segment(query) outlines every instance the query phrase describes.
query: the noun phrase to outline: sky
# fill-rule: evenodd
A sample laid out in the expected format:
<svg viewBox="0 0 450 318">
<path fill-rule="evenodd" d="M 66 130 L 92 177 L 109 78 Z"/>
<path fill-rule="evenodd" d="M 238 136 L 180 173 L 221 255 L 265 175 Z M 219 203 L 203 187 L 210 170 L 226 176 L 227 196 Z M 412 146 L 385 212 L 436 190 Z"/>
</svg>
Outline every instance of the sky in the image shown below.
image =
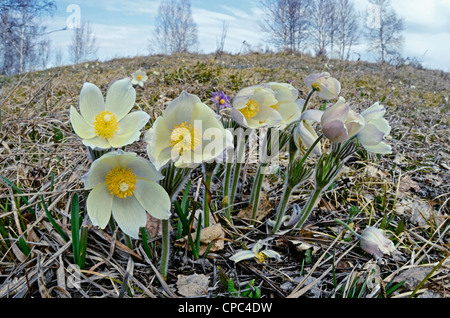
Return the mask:
<svg viewBox="0 0 450 318">
<path fill-rule="evenodd" d="M 70 45 L 73 31 L 69 26 L 74 16 L 91 23 L 98 48 L 97 57 L 102 61 L 120 57 L 130 57 L 149 54 L 149 42 L 153 33 L 159 4 L 161 0 L 78 0 L 56 0 L 57 10 L 52 18 L 47 23 L 48 31 L 56 31 L 68 26 L 67 30 L 50 33 L 53 50 L 60 50 L 68 58 L 68 46 Z M 392 6 L 398 15 L 404 19 L 405 24 L 403 57 L 416 58 L 426 68 L 443 70 L 450 72 L 450 4 L 450 0 L 391 0 Z M 259 0 L 191 0 L 192 13 L 194 21 L 197 25 L 200 45 L 198 49 L 199 53 L 210 53 L 215 51 L 224 20 L 228 25 L 227 36 L 225 41 L 224 50 L 230 53 L 239 53 L 244 41 L 254 48 L 266 48 L 266 35 L 259 30 L 258 23 L 262 13 Z M 363 60 L 374 61 L 374 56 L 368 53 L 365 45 L 356 45 L 353 50 L 359 54 L 352 54 L 351 60 L 361 54 Z M 353 0 L 356 9 L 363 14 L 367 11 L 368 0 Z"/>
</svg>

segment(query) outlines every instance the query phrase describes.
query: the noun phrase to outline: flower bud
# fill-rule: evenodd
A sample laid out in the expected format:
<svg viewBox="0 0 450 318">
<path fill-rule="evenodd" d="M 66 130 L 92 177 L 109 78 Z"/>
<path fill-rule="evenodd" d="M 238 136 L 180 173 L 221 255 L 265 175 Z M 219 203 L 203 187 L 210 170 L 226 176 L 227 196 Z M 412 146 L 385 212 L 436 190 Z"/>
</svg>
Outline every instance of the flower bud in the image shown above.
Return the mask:
<svg viewBox="0 0 450 318">
<path fill-rule="evenodd" d="M 365 251 L 375 256 L 381 257 L 385 254 L 389 254 L 395 250 L 394 243 L 385 236 L 384 231 L 374 227 L 367 227 L 364 231 L 361 236 L 361 248 Z"/>
<path fill-rule="evenodd" d="M 315 90 L 317 92 L 318 96 L 324 99 L 328 100 L 336 98 L 340 94 L 341 86 L 340 82 L 334 78 L 330 76 L 330 74 L 326 72 L 318 73 L 309 75 L 305 80 L 305 84 L 311 89 Z"/>
</svg>

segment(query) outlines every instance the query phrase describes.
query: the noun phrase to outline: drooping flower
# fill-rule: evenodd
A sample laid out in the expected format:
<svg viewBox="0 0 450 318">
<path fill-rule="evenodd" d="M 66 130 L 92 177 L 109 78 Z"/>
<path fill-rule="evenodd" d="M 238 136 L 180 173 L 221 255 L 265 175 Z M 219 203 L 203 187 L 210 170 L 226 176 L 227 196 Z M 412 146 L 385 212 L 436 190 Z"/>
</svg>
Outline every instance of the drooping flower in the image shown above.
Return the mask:
<svg viewBox="0 0 450 318">
<path fill-rule="evenodd" d="M 226 94 L 222 91 L 217 91 L 219 92 L 213 92 L 212 95 L 211 100 L 219 109 L 231 107 L 230 103 L 231 97 Z"/>
<path fill-rule="evenodd" d="M 232 116 L 235 121 L 243 127 L 256 129 L 264 127 L 278 127 L 283 128 L 287 125 L 300 118 L 300 110 L 296 102 L 298 95 L 298 91 L 292 85 L 285 83 L 280 83 L 273 82 L 249 87 L 240 90 L 233 100 Z"/>
<path fill-rule="evenodd" d="M 293 137 L 296 145 L 298 149 L 309 149 L 313 144 L 317 140 L 318 136 L 316 132 L 309 122 L 305 120 L 301 120 L 294 129 Z M 312 150 L 312 154 L 320 156 L 322 152 L 321 149 L 321 142 L 319 141 Z"/>
<path fill-rule="evenodd" d="M 389 254 L 395 250 L 393 242 L 386 237 L 384 231 L 381 230 L 375 227 L 367 227 L 363 232 L 360 239 L 361 248 L 365 251 L 377 257 L 381 257 L 385 254 L 391 255 Z"/>
<path fill-rule="evenodd" d="M 343 142 L 354 136 L 364 128 L 365 124 L 364 118 L 359 114 L 352 110 L 343 97 L 340 97 L 338 101 L 323 112 L 315 109 L 307 110 L 302 114 L 301 119 L 308 120 L 313 120 L 321 123 L 322 131 L 326 138 L 333 142 Z"/>
<path fill-rule="evenodd" d="M 229 258 L 236 263 L 243 260 L 250 259 L 255 259 L 260 263 L 264 263 L 267 256 L 269 258 L 274 258 L 279 261 L 281 258 L 280 254 L 278 252 L 268 249 L 267 249 L 260 251 L 262 247 L 263 243 L 260 239 L 254 245 L 251 250 L 243 250 L 238 252 Z"/>
<path fill-rule="evenodd" d="M 383 117 L 386 111 L 383 105 L 381 105 L 377 102 L 367 109 L 362 112 L 361 114 L 365 121 L 365 126 L 358 134 L 358 138 L 360 142 L 365 149 L 370 152 L 381 154 L 387 154 L 391 153 L 391 147 L 382 141 L 384 137 L 390 134 L 391 128 L 387 120 Z"/>
<path fill-rule="evenodd" d="M 147 76 L 146 72 L 142 71 L 143 70 L 139 70 L 132 74 L 131 73 L 132 78 L 131 83 L 134 85 L 138 85 L 141 87 L 143 87 L 145 82 L 148 80 L 148 76 Z"/>
<path fill-rule="evenodd" d="M 147 142 L 147 152 L 150 159 L 158 170 L 171 160 L 177 168 L 193 167 L 203 162 L 213 160 L 222 156 L 225 149 L 233 146 L 232 133 L 225 129 L 219 119 L 220 118 L 210 107 L 203 103 L 197 96 L 183 91 L 180 95 L 169 104 L 161 116 L 156 119 L 153 125 L 146 134 L 145 138 Z"/>
<path fill-rule="evenodd" d="M 85 83 L 80 93 L 79 104 L 81 115 L 72 105 L 70 108 L 70 121 L 75 132 L 82 140 L 83 144 L 94 149 L 99 149 L 120 148 L 139 140 L 141 134 L 140 131 L 149 120 L 149 115 L 142 111 L 137 111 L 129 113 L 134 105 L 136 97 L 136 90 L 132 87 L 130 79 L 122 79 L 113 83 L 108 90 L 105 101 L 99 88 L 95 85 L 91 83 Z"/>
<path fill-rule="evenodd" d="M 163 177 L 150 162 L 131 152 L 124 152 L 120 150 L 105 154 L 93 162 L 87 174 L 83 176 L 84 185 L 86 190 L 91 190 L 87 199 L 87 212 L 94 226 L 105 227 L 112 216 L 124 233 L 134 238 L 138 237 L 140 228 L 145 226 L 147 221 L 146 212 L 158 219 L 168 219 L 170 215 L 170 207 L 171 203 L 168 194 L 158 183 Z"/>
<path fill-rule="evenodd" d="M 306 77 L 304 81 L 307 87 L 317 92 L 318 96 L 326 100 L 334 99 L 339 95 L 341 90 L 341 86 L 340 82 L 336 79 L 330 76 L 329 72 L 324 72 L 322 73 L 315 73 L 310 75 Z"/>
</svg>

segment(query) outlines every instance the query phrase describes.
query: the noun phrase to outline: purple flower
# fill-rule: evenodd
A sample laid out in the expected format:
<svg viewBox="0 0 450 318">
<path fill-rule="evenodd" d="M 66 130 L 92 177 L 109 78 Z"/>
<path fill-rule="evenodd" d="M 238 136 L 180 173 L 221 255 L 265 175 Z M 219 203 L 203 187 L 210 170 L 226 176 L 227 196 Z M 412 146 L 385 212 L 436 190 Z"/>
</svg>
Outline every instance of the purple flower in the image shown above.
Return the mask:
<svg viewBox="0 0 450 318">
<path fill-rule="evenodd" d="M 213 92 L 212 95 L 211 101 L 215 103 L 217 107 L 224 108 L 226 108 L 231 107 L 230 102 L 231 97 L 227 95 L 223 92 L 221 91 L 217 91 L 219 92 Z"/>
</svg>

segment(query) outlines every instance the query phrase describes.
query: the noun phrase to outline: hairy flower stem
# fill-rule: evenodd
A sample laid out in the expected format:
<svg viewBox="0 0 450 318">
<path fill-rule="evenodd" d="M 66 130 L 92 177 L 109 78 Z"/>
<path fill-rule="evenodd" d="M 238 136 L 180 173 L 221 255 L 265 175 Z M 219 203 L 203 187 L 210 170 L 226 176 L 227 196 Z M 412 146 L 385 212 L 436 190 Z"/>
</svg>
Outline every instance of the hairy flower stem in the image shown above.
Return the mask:
<svg viewBox="0 0 450 318">
<path fill-rule="evenodd" d="M 208 227 L 209 225 L 210 204 L 211 200 L 211 183 L 213 172 L 206 169 L 205 173 L 204 174 L 204 180 L 205 184 L 203 205 L 204 205 L 204 223 L 205 227 Z"/>
<path fill-rule="evenodd" d="M 279 229 L 287 208 L 291 194 L 294 188 L 292 186 L 288 185 L 287 185 L 284 190 L 280 203 L 279 203 L 276 215 L 276 222 L 272 230 L 272 234 L 275 234 Z"/>
<path fill-rule="evenodd" d="M 236 146 L 237 152 L 234 165 L 234 169 L 232 178 L 231 193 L 229 189 L 227 189 L 227 193 L 229 193 L 226 204 L 226 208 L 225 212 L 228 220 L 231 222 L 231 208 L 234 203 L 235 198 L 237 190 L 237 187 L 241 171 L 245 153 L 246 145 L 245 135 L 237 135 L 237 142 Z M 225 187 L 229 187 L 229 181 L 226 181 L 228 184 L 225 184 Z M 229 169 L 231 174 L 231 163 L 226 163 L 230 165 Z"/>
<path fill-rule="evenodd" d="M 170 248 L 170 239 L 169 226 L 170 220 L 163 220 L 161 221 L 162 227 L 162 250 L 160 268 L 160 272 L 163 278 L 167 279 Z"/>
<path fill-rule="evenodd" d="M 225 205 L 225 213 L 226 219 L 230 222 L 232 222 L 231 215 L 230 194 L 230 188 L 231 174 L 233 165 L 230 161 L 225 164 L 225 173 L 223 191 L 223 198 L 222 203 L 224 207 Z"/>
<path fill-rule="evenodd" d="M 258 168 L 251 194 L 251 198 L 250 202 L 252 207 L 252 212 L 251 225 L 254 225 L 256 220 L 257 213 L 259 206 L 260 196 L 263 180 L 265 175 L 265 171 L 267 167 L 267 163 L 262 162 Z"/>
<path fill-rule="evenodd" d="M 308 200 L 302 210 L 300 219 L 299 221 L 295 227 L 297 229 L 301 229 L 307 220 L 312 211 L 316 205 L 321 196 L 323 189 L 315 189 L 311 194 Z"/>
<path fill-rule="evenodd" d="M 308 103 L 309 103 L 309 101 L 313 94 L 316 90 L 314 89 L 312 89 L 309 93 L 307 97 L 303 106 L 302 113 L 306 111 Z"/>
</svg>

